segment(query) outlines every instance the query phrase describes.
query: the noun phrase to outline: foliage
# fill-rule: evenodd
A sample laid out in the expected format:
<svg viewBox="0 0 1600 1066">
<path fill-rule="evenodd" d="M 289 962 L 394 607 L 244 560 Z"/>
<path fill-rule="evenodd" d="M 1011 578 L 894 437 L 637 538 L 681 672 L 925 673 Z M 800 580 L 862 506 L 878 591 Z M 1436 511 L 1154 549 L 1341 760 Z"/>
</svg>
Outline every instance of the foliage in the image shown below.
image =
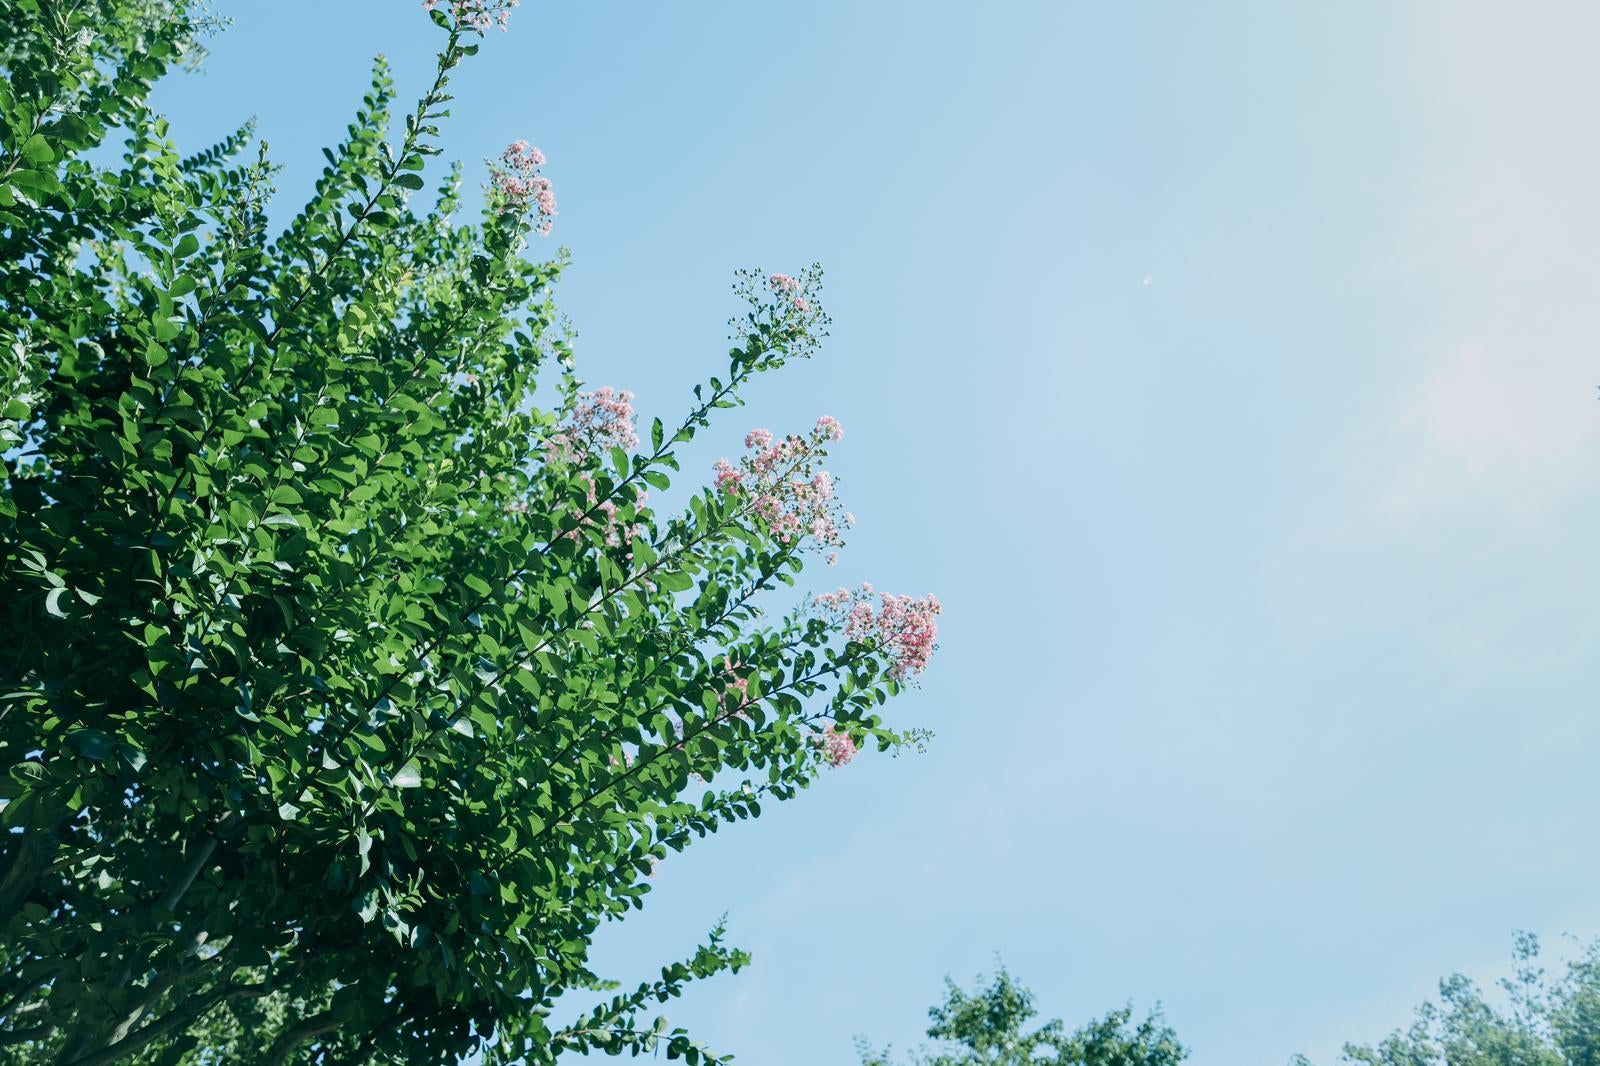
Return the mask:
<svg viewBox="0 0 1600 1066">
<path fill-rule="evenodd" d="M 811 352 L 824 329 L 815 273 L 751 277 L 725 375 L 708 379 L 676 427 L 655 420 L 641 446 L 627 394 L 583 387 L 549 295 L 563 265 L 524 254 L 556 212 L 538 150 L 516 141 L 492 167 L 474 223 L 456 169 L 423 194 L 453 72 L 511 5 L 474 0 L 427 6 L 444 39 L 433 82 L 393 140 L 386 134 L 395 92 L 380 61 L 367 96 L 303 209 L 274 237 L 265 212 L 275 169 L 248 126 L 212 149 L 184 158 L 146 102 L 151 82 L 195 51 L 205 20 L 184 0 L 5 0 L 0 99 L 0 452 L 0 803 L 0 1063 L 446 1061 L 480 1048 L 486 1062 L 548 1062 L 563 1050 L 652 1051 L 698 1063 L 712 1058 L 646 1009 L 696 979 L 745 963 L 717 931 L 692 958 L 562 1026 L 550 1018 L 557 998 L 574 989 L 614 989 L 586 967 L 596 927 L 641 905 L 657 860 L 810 784 L 847 744 L 902 745 L 876 712 L 922 666 L 936 601 L 884 608 L 919 628 L 913 639 L 806 605 L 770 618 L 762 595 L 794 583 L 808 552 L 839 543 L 823 459 L 838 425 L 755 443 L 742 475 L 683 495 L 681 509 L 652 510 L 646 490 L 670 487 L 679 454 L 754 377 Z"/>
<path fill-rule="evenodd" d="M 1497 982 L 1506 999 L 1503 1008 L 1490 1004 L 1476 984 L 1458 973 L 1440 981 L 1440 1004 L 1423 1003 L 1409 1029 L 1395 1031 L 1377 1046 L 1346 1044 L 1342 1061 L 1370 1066 L 1595 1066 L 1600 1063 L 1600 941 L 1591 944 L 1569 962 L 1562 977 L 1549 983 L 1539 962 L 1540 947 L 1535 936 L 1521 932 L 1514 937 L 1513 975 Z M 1305 1058 L 1296 1057 L 1298 1066 L 1310 1066 Z"/>
<path fill-rule="evenodd" d="M 1037 1014 L 1032 995 L 1000 965 L 991 983 L 969 993 L 947 978 L 945 1003 L 930 1008 L 927 1035 L 944 1046 L 930 1050 L 925 1048 L 904 1060 L 907 1066 L 1025 1066 L 1049 1064 L 1084 1066 L 1175 1066 L 1188 1056 L 1156 1009 L 1135 1027 L 1130 1006 L 1115 1010 L 1069 1034 L 1058 1018 L 1028 1032 L 1025 1027 Z M 874 1051 L 865 1041 L 857 1040 L 862 1066 L 894 1066 L 893 1050 Z"/>
</svg>

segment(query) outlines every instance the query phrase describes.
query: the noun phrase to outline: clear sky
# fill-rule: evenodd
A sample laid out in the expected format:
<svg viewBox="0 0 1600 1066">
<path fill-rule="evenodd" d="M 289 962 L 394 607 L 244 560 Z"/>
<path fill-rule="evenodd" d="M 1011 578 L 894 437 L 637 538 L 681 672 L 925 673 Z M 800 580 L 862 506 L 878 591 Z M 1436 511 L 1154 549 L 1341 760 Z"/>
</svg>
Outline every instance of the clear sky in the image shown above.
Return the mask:
<svg viewBox="0 0 1600 1066">
<path fill-rule="evenodd" d="M 966 981 L 1000 953 L 1047 1010 L 1075 1024 L 1131 998 L 1141 1010 L 1159 998 L 1200 1066 L 1282 1063 L 1296 1050 L 1329 1064 L 1343 1039 L 1378 1039 L 1453 968 L 1488 977 L 1503 970 L 1512 932 L 1600 934 L 1600 819 L 1594 460 L 1600 452 L 1596 303 L 1600 162 L 1592 132 L 1600 5 L 1483 0 L 1343 4 L 826 0 L 805 3 L 529 1 L 458 79 L 448 154 L 473 163 L 524 136 L 547 152 L 561 210 L 552 240 L 573 250 L 562 293 L 589 381 L 634 389 L 646 416 L 680 414 L 692 383 L 718 371 L 735 267 L 826 265 L 834 335 L 820 357 L 761 382 L 694 460 L 708 465 L 754 425 L 784 431 L 835 414 L 847 431 L 833 466 L 860 524 L 837 572 L 815 577 L 943 598 L 942 648 L 920 691 L 892 706 L 896 720 L 938 733 L 924 756 L 860 758 L 805 796 L 665 862 L 646 911 L 604 931 L 596 952 L 603 971 L 631 982 L 690 950 L 723 911 L 755 966 L 700 987 L 671 1014 L 750 1066 L 852 1063 L 851 1035 L 913 1042 L 946 972 Z M 220 0 L 236 25 L 215 41 L 207 73 L 172 79 L 159 96 L 182 144 L 198 148 L 253 113 L 282 164 L 280 207 L 297 205 L 363 92 L 371 55 L 386 52 L 407 100 L 423 88 L 436 32 L 411 0 Z"/>
</svg>

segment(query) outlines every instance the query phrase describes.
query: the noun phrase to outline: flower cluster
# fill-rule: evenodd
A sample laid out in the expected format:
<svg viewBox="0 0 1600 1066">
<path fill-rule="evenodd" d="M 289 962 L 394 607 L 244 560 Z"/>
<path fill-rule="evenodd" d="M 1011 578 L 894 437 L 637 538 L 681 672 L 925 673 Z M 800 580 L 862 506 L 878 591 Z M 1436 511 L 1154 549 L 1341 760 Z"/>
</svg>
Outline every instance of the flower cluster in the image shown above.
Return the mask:
<svg viewBox="0 0 1600 1066">
<path fill-rule="evenodd" d="M 822 272 L 819 266 L 813 265 L 797 276 L 780 273 L 766 275 L 756 270 L 741 270 L 734 289 L 750 306 L 751 312 L 730 321 L 734 338 L 741 343 L 758 334 L 781 345 L 786 356 L 805 357 L 812 353 L 827 334 L 826 327 L 831 320 L 821 311 L 818 295 L 821 287 Z"/>
<path fill-rule="evenodd" d="M 642 523 L 625 526 L 618 522 L 619 505 L 611 499 L 597 500 L 596 485 L 591 475 L 585 472 L 578 475 L 586 487 L 586 499 L 591 513 L 588 522 L 599 527 L 603 531 L 605 546 L 610 547 L 630 546 L 633 540 L 644 535 L 647 531 Z M 648 498 L 648 491 L 639 490 L 635 498 L 635 506 L 642 509 Z M 565 532 L 564 536 L 575 541 L 581 540 L 581 526 Z"/>
<path fill-rule="evenodd" d="M 744 664 L 733 660 L 730 656 L 725 656 L 724 665 L 728 679 L 726 689 L 718 700 L 726 707 L 730 693 L 738 693 L 738 698 L 731 711 L 734 717 L 747 718 L 748 712 L 744 709 L 758 702 L 749 696 L 750 679 L 746 676 L 740 676 L 739 671 L 744 668 Z"/>
<path fill-rule="evenodd" d="M 802 313 L 809 313 L 812 309 L 810 301 L 802 291 L 803 287 L 800 281 L 786 274 L 775 273 L 770 276 L 768 283 L 772 291 L 788 301 L 795 309 Z"/>
<path fill-rule="evenodd" d="M 521 212 L 531 206 L 535 208 L 537 217 L 534 227 L 541 236 L 550 234 L 557 211 L 553 186 L 549 179 L 536 172 L 546 161 L 544 154 L 524 140 L 518 140 L 509 145 L 498 160 L 490 163 L 491 182 L 508 211 Z"/>
<path fill-rule="evenodd" d="M 808 436 L 791 435 L 777 440 L 769 430 L 757 429 L 746 435 L 744 443 L 749 452 L 736 465 L 725 458 L 716 463 L 714 484 L 718 492 L 747 501 L 749 513 L 764 522 L 779 542 L 786 545 L 797 543 L 808 536 L 817 547 L 843 545 L 842 527 L 852 524 L 854 518 L 838 509 L 833 478 L 829 471 L 817 468 L 827 442 L 839 440 L 843 434 L 836 419 L 824 415 Z"/>
<path fill-rule="evenodd" d="M 585 462 L 592 453 L 616 446 L 630 451 L 640 443 L 634 425 L 633 393 L 625 390 L 619 391 L 607 386 L 577 395 L 577 402 L 567 423 L 546 442 L 547 462 Z"/>
<path fill-rule="evenodd" d="M 475 30 L 481 34 L 497 24 L 503 32 L 507 27 L 511 10 L 519 6 L 520 0 L 449 0 L 450 12 L 457 26 Z M 432 12 L 438 5 L 440 0 L 423 0 L 422 9 Z"/>
<path fill-rule="evenodd" d="M 849 764 L 855 757 L 858 752 L 858 747 L 848 734 L 837 730 L 834 724 L 830 723 L 823 728 L 820 740 L 824 758 L 832 768 Z"/>
<path fill-rule="evenodd" d="M 890 658 L 889 675 L 896 680 L 903 680 L 923 672 L 937 646 L 937 619 L 943 608 L 934 595 L 920 597 L 880 593 L 874 606 L 872 585 L 864 584 L 855 592 L 843 588 L 814 598 L 813 605 L 843 619 L 846 640 L 874 644 Z"/>
</svg>

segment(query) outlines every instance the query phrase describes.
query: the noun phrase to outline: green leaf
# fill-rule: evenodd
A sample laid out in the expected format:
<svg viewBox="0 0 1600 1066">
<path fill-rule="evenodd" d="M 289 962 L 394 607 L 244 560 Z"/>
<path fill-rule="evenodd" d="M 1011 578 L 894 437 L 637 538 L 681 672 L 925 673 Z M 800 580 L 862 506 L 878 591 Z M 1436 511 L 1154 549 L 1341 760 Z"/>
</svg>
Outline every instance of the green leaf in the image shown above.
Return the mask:
<svg viewBox="0 0 1600 1066">
<path fill-rule="evenodd" d="M 84 148 L 93 142 L 94 134 L 89 125 L 76 115 L 68 113 L 61 115 L 49 128 L 49 133 L 53 138 L 69 148 Z"/>
<path fill-rule="evenodd" d="M 686 591 L 694 587 L 694 581 L 691 575 L 680 571 L 661 571 L 656 579 L 661 588 L 670 592 L 681 592 Z"/>
<path fill-rule="evenodd" d="M 61 192 L 61 186 L 56 176 L 48 171 L 19 170 L 10 175 L 8 180 L 19 189 L 26 192 L 36 200 Z"/>
<path fill-rule="evenodd" d="M 55 161 L 55 154 L 46 139 L 39 134 L 35 134 L 22 144 L 20 151 L 22 157 L 34 163 L 47 164 Z"/>
<path fill-rule="evenodd" d="M 112 757 L 117 752 L 118 740 L 110 734 L 96 729 L 83 728 L 74 731 L 66 737 L 66 744 L 77 755 L 95 761 L 101 761 Z"/>
<path fill-rule="evenodd" d="M 397 771 L 390 779 L 390 786 L 400 789 L 416 788 L 422 785 L 421 767 L 417 760 L 413 759 L 409 761 Z"/>
</svg>

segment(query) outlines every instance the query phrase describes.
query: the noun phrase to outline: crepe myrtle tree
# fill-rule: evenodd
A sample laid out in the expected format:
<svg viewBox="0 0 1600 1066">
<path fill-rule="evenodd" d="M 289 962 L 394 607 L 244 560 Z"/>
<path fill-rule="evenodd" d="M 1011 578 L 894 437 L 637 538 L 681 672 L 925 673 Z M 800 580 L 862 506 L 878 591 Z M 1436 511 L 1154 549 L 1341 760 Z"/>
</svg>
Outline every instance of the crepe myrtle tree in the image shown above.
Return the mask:
<svg viewBox="0 0 1600 1066">
<path fill-rule="evenodd" d="M 690 980 L 744 964 L 718 928 L 691 957 L 632 990 L 605 983 L 586 964 L 597 925 L 641 905 L 656 861 L 710 831 L 790 796 L 867 745 L 890 750 L 917 739 L 880 721 L 879 707 L 923 670 L 935 639 L 938 601 L 842 590 L 763 615 L 763 594 L 794 584 L 805 560 L 837 550 L 848 524 L 823 461 L 842 431 L 829 417 L 788 436 L 756 430 L 670 512 L 647 504 L 679 471 L 678 456 L 755 377 L 811 353 L 825 330 L 816 272 L 741 275 L 734 347 L 677 424 L 639 426 L 628 393 L 584 386 L 550 298 L 562 265 L 525 254 L 557 213 L 542 154 L 520 140 L 491 162 L 473 222 L 458 167 L 426 189 L 454 70 L 509 13 L 509 4 L 475 0 L 425 5 L 443 41 L 431 85 L 394 132 L 384 64 L 300 213 L 274 234 L 265 213 L 275 168 L 250 128 L 185 158 L 146 101 L 153 81 L 195 51 L 207 21 L 187 0 L 0 0 L 0 366 L 4 475 L 0 527 L 0 1062 L 220 1062 L 549 1062 L 565 1051 L 663 1051 L 691 1062 L 717 1061 L 651 1010 Z M 572 1021 L 555 1000 L 586 987 L 616 993 Z"/>
</svg>

